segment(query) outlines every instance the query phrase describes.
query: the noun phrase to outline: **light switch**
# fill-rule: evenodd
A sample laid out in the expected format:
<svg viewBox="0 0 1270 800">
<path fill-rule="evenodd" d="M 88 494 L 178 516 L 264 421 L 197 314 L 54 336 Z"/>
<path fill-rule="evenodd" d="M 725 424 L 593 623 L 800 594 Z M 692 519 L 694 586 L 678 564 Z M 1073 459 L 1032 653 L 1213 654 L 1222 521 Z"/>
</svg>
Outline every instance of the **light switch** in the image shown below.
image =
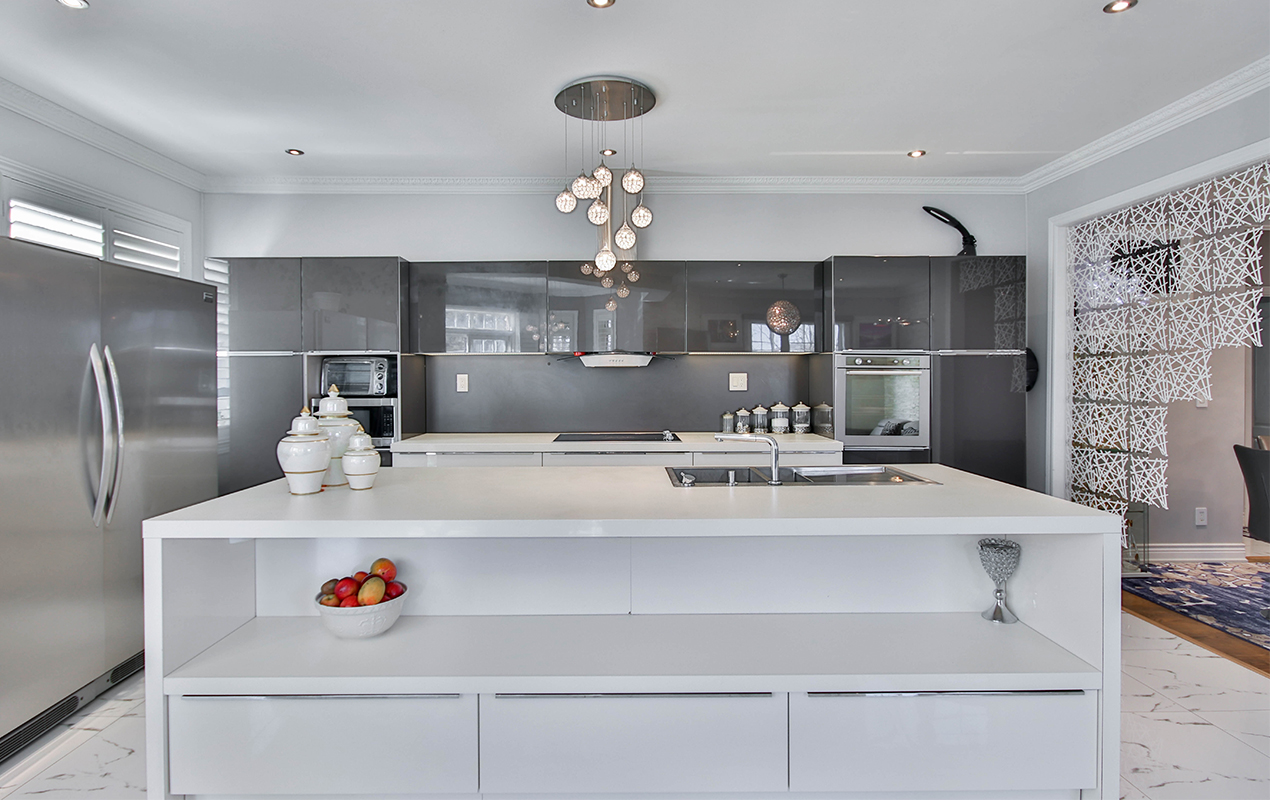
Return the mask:
<svg viewBox="0 0 1270 800">
<path fill-rule="evenodd" d="M 1208 523 L 1208 512 L 1206 507 L 1195 507 L 1195 527 L 1205 527 Z"/>
<path fill-rule="evenodd" d="M 469 391 L 469 387 L 468 374 L 462 373 L 456 374 L 456 391 L 460 393 L 465 393 Z"/>
<path fill-rule="evenodd" d="M 748 387 L 748 373 L 744 372 L 738 372 L 736 373 L 729 373 L 729 391 L 747 391 Z"/>
</svg>

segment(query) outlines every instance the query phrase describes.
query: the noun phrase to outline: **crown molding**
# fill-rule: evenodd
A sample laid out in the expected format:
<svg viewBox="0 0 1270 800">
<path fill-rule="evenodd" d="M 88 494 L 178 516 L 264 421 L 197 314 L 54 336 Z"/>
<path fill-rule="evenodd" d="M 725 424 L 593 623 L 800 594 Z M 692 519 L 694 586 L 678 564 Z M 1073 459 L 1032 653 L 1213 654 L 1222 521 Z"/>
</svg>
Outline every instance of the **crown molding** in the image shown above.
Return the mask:
<svg viewBox="0 0 1270 800">
<path fill-rule="evenodd" d="M 1029 193 L 1155 138 L 1270 86 L 1270 57 L 1264 57 L 1220 80 L 1039 168 L 1018 179 L 1022 192 Z"/>
<path fill-rule="evenodd" d="M 0 78 L 0 106 L 163 177 L 170 179 L 189 188 L 201 191 L 206 183 L 203 174 L 96 123 L 22 87 Z"/>
</svg>

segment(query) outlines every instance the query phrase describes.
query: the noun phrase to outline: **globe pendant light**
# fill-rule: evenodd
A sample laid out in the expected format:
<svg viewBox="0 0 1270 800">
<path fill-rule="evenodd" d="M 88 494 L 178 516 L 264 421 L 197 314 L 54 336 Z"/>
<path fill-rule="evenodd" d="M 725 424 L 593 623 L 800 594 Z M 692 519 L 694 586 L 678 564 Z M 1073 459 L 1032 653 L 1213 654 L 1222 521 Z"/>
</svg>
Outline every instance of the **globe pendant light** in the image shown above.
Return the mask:
<svg viewBox="0 0 1270 800">
<path fill-rule="evenodd" d="M 627 223 L 623 222 L 622 226 L 619 229 L 614 235 L 614 243 L 619 249 L 626 250 L 633 248 L 636 242 L 636 235 L 633 229 L 631 229 Z"/>
<path fill-rule="evenodd" d="M 766 312 L 766 323 L 770 330 L 781 336 L 788 336 L 795 332 L 801 326 L 801 316 L 797 307 L 789 301 L 781 300 L 773 303 Z"/>
<path fill-rule="evenodd" d="M 576 196 L 567 188 L 556 196 L 556 206 L 559 211 L 563 213 L 570 213 L 576 208 L 577 202 Z"/>
<path fill-rule="evenodd" d="M 607 289 L 612 287 L 614 285 L 614 281 L 611 275 L 606 274 L 602 278 L 600 283 L 602 287 Z"/>
<path fill-rule="evenodd" d="M 605 165 L 602 160 L 600 165 L 596 167 L 592 175 L 593 179 L 597 181 L 601 188 L 608 187 L 612 181 L 612 173 Z"/>
<path fill-rule="evenodd" d="M 580 271 L 585 275 L 591 275 L 594 270 L 593 266 L 589 263 L 583 263 L 580 267 Z"/>
<path fill-rule="evenodd" d="M 616 291 L 617 296 L 621 298 L 626 298 L 630 293 L 630 289 L 624 283 L 620 285 Z"/>
<path fill-rule="evenodd" d="M 614 311 L 617 307 L 617 303 L 615 298 L 611 297 L 605 302 L 605 308 L 610 311 Z"/>
<path fill-rule="evenodd" d="M 587 214 L 588 220 L 595 225 L 602 225 L 608 221 L 610 217 L 610 212 L 608 206 L 604 203 L 602 199 L 596 199 L 588 209 Z"/>
<path fill-rule="evenodd" d="M 640 278 L 640 274 L 637 270 L 633 269 L 627 274 L 627 279 L 632 283 L 638 282 Z"/>
<path fill-rule="evenodd" d="M 595 256 L 596 269 L 600 272 L 606 272 L 614 268 L 616 264 L 616 257 L 606 244 Z"/>
<path fill-rule="evenodd" d="M 631 223 L 638 228 L 646 228 L 651 224 L 653 213 L 641 202 L 631 213 Z"/>
<path fill-rule="evenodd" d="M 643 175 L 639 171 L 633 167 L 625 172 L 622 178 L 621 183 L 623 190 L 629 194 L 638 194 L 644 187 L 645 183 Z"/>
</svg>

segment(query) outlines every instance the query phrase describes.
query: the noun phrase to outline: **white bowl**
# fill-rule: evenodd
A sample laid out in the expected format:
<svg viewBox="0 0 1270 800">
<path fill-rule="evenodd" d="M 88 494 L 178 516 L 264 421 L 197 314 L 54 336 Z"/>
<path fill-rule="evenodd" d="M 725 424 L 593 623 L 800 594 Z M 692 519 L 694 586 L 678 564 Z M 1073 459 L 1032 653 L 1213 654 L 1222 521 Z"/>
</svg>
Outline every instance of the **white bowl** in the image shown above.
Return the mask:
<svg viewBox="0 0 1270 800">
<path fill-rule="evenodd" d="M 372 606 L 340 607 L 323 606 L 316 601 L 321 595 L 316 596 L 314 602 L 322 622 L 328 631 L 339 638 L 352 639 L 366 638 L 378 635 L 389 629 L 396 621 L 400 615 L 404 604 L 405 593 L 395 598 Z"/>
</svg>

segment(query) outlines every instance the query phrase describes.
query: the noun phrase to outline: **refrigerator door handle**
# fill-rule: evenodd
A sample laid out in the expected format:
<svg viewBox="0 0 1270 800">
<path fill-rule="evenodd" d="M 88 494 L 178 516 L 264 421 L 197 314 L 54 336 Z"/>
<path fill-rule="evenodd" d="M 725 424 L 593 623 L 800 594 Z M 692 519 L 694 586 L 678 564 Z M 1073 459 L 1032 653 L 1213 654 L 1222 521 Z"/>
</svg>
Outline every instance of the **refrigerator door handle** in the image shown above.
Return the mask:
<svg viewBox="0 0 1270 800">
<path fill-rule="evenodd" d="M 95 342 L 90 346 L 89 359 L 95 377 L 102 424 L 102 451 L 100 473 L 97 494 L 94 501 L 93 522 L 96 527 L 101 527 L 104 519 L 106 502 L 109 491 L 109 486 L 114 477 L 116 452 L 110 445 L 114 438 L 113 419 L 110 406 L 110 396 L 105 373 L 105 368 L 98 346 Z"/>
<path fill-rule="evenodd" d="M 110 379 L 116 427 L 113 475 L 107 502 L 105 520 L 106 524 L 110 524 L 117 504 L 123 477 L 123 465 L 125 450 L 125 435 L 124 406 L 120 381 L 109 345 L 104 346 L 104 359 Z"/>
</svg>

